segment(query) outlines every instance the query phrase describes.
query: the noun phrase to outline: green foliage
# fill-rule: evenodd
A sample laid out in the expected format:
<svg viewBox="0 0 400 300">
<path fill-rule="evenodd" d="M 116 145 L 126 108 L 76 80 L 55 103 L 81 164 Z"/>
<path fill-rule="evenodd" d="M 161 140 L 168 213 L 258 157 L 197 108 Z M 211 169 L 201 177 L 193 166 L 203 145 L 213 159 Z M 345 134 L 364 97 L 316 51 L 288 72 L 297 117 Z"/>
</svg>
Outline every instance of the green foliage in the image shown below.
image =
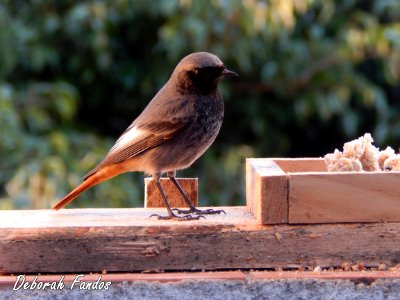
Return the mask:
<svg viewBox="0 0 400 300">
<path fill-rule="evenodd" d="M 82 176 L 99 162 L 117 137 L 140 112 L 166 80 L 180 58 L 193 51 L 208 51 L 218 54 L 229 67 L 241 75 L 236 81 L 224 82 L 222 88 L 226 104 L 225 122 L 218 140 L 193 167 L 182 173 L 187 176 L 200 176 L 201 204 L 244 204 L 244 157 L 321 156 L 364 132 L 371 132 L 379 145 L 398 146 L 400 137 L 400 84 L 400 2 L 392 0 L 359 1 L 309 0 L 302 1 L 290 0 L 203 1 L 197 0 L 131 1 L 127 0 L 105 1 L 5 1 L 0 2 L 0 209 L 17 208 L 47 208 L 79 183 Z M 142 174 L 125 174 L 85 192 L 73 206 L 141 206 L 143 194 Z"/>
</svg>

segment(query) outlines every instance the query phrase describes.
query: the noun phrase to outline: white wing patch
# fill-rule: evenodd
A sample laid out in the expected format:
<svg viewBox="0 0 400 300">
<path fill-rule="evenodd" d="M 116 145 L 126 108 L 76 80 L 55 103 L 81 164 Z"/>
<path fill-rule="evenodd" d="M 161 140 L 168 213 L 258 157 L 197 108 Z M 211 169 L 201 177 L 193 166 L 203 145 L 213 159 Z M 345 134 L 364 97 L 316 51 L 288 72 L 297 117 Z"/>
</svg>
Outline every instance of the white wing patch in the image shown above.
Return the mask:
<svg viewBox="0 0 400 300">
<path fill-rule="evenodd" d="M 140 140 L 145 134 L 145 131 L 139 129 L 135 126 L 131 128 L 122 135 L 120 137 L 116 142 L 112 148 L 111 147 L 110 152 L 112 152 L 116 150 L 123 149 L 131 145 L 136 141 Z"/>
</svg>

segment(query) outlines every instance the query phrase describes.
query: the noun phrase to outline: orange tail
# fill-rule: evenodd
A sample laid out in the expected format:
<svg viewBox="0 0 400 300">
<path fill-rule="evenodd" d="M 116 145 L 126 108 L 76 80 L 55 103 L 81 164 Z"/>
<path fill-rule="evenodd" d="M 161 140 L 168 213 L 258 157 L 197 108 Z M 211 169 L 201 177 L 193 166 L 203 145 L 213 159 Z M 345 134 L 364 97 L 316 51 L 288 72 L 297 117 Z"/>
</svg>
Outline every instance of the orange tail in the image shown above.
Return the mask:
<svg viewBox="0 0 400 300">
<path fill-rule="evenodd" d="M 119 168 L 115 165 L 113 166 L 109 166 L 101 169 L 86 179 L 66 196 L 52 207 L 53 210 L 57 210 L 65 206 L 71 202 L 83 192 L 93 186 L 98 184 L 119 174 L 124 172 Z"/>
</svg>

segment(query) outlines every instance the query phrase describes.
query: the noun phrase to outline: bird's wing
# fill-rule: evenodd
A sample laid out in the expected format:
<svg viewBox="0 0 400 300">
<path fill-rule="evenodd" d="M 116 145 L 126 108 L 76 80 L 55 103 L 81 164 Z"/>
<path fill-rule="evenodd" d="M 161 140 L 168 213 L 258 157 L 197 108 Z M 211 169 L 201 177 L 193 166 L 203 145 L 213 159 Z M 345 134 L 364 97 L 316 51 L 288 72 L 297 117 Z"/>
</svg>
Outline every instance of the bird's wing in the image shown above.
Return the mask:
<svg viewBox="0 0 400 300">
<path fill-rule="evenodd" d="M 192 102 L 185 99 L 178 98 L 160 103 L 151 103 L 135 121 L 131 124 L 119 138 L 101 163 L 93 170 L 83 177 L 86 179 L 96 172 L 101 167 L 121 162 L 131 158 L 149 149 L 157 146 L 173 138 L 188 127 L 192 122 L 196 116 Z"/>
</svg>

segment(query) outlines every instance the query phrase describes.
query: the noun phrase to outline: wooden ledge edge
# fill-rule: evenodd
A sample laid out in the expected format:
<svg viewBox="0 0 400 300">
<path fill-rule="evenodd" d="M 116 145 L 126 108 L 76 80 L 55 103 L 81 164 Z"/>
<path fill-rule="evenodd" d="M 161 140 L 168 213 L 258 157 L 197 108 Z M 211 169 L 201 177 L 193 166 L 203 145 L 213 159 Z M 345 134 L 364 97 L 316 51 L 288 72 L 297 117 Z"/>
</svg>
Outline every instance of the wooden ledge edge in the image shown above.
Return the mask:
<svg viewBox="0 0 400 300">
<path fill-rule="evenodd" d="M 152 282 L 169 283 L 190 280 L 216 280 L 239 281 L 272 280 L 292 279 L 301 280 L 305 279 L 326 280 L 349 280 L 370 283 L 379 279 L 400 279 L 400 273 L 391 271 L 324 271 L 320 272 L 306 271 L 252 271 L 248 272 L 240 271 L 216 271 L 214 272 L 177 272 L 155 273 L 127 273 L 105 274 L 83 274 L 82 281 L 89 282 L 95 282 L 101 275 L 101 281 L 105 282 L 109 281 L 115 284 L 126 282 Z M 64 277 L 63 281 L 68 287 L 73 282 L 77 275 L 69 274 L 65 275 L 61 274 L 53 274 L 51 275 L 38 275 L 36 282 L 58 282 L 63 275 Z M 7 289 L 14 286 L 17 276 L 5 275 L 0 275 L 0 289 Z M 32 282 L 37 275 L 26 275 L 26 282 Z"/>
</svg>

